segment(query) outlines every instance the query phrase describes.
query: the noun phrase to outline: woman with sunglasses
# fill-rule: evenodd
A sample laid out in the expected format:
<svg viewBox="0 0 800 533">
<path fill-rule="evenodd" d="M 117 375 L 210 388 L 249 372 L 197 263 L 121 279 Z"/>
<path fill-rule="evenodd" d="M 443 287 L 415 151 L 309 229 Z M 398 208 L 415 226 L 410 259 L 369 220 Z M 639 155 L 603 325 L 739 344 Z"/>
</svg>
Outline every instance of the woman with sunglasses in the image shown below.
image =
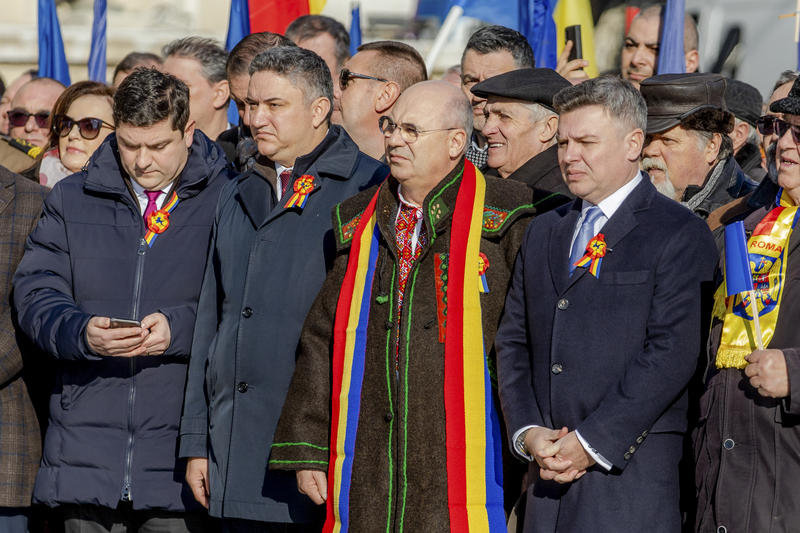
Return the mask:
<svg viewBox="0 0 800 533">
<path fill-rule="evenodd" d="M 112 112 L 113 89 L 101 83 L 90 81 L 81 81 L 72 85 L 65 90 L 54 105 L 52 125 L 49 140 L 49 148 L 43 156 L 39 170 L 39 183 L 52 188 L 56 182 L 71 174 L 81 170 L 109 133 L 114 131 Z"/>
<path fill-rule="evenodd" d="M 695 448 L 698 507 L 695 531 L 760 532 L 796 531 L 800 520 L 800 502 L 796 495 L 800 470 L 800 330 L 800 203 L 800 80 L 795 80 L 787 96 L 770 104 L 770 112 L 783 115 L 763 117 L 758 126 L 762 134 L 776 136 L 777 186 L 767 178 L 765 182 L 773 188 L 767 202 L 751 201 L 722 219 L 727 228 L 741 220 L 746 234 L 746 251 L 720 262 L 709 343 L 711 350 L 706 373 L 706 390 L 700 401 L 700 420 L 695 436 Z M 752 281 L 746 276 L 736 276 L 722 265 L 746 254 Z M 740 289 L 754 288 L 754 291 L 727 296 L 727 289 L 737 287 L 736 281 L 743 278 Z M 724 241 L 720 227 L 717 242 Z M 754 319 L 755 304 L 758 320 Z"/>
</svg>

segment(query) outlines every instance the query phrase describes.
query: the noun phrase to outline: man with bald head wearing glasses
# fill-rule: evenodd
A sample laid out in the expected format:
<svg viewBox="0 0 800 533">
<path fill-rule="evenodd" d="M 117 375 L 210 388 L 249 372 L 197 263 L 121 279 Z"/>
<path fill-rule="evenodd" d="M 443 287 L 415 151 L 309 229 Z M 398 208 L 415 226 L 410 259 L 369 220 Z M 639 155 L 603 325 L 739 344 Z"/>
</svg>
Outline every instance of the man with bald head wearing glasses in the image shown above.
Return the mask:
<svg viewBox="0 0 800 533">
<path fill-rule="evenodd" d="M 378 126 L 378 121 L 381 116 L 389 113 L 402 92 L 410 86 L 427 79 L 426 67 L 423 59 L 413 47 L 397 41 L 378 41 L 361 45 L 355 55 L 350 58 L 340 72 L 338 82 L 341 93 L 340 100 L 342 119 L 342 125 L 358 146 L 361 151 L 376 159 L 384 158 L 383 135 Z"/>
<path fill-rule="evenodd" d="M 356 530 L 465 531 L 476 518 L 504 530 L 503 495 L 494 467 L 499 464 L 501 447 L 489 371 L 493 366 L 493 341 L 516 251 L 533 212 L 530 189 L 521 183 L 484 176 L 463 156 L 471 139 L 472 113 L 470 103 L 458 87 L 443 81 L 427 81 L 408 88 L 379 123 L 392 175 L 385 181 L 341 203 L 333 210 L 337 251 L 333 268 L 307 317 L 300 341 L 297 365 L 271 448 L 270 469 L 296 471 L 299 490 L 317 504 L 328 504 L 328 525 Z M 485 504 L 466 506 L 466 492 L 472 490 L 482 494 Z"/>
</svg>

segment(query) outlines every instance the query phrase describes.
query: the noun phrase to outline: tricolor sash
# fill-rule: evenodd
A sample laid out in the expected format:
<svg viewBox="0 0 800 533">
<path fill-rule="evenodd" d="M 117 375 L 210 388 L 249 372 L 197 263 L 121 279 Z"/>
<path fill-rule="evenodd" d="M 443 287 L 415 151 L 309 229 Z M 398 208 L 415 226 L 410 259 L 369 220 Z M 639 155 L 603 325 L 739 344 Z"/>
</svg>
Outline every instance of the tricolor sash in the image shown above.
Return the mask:
<svg viewBox="0 0 800 533">
<path fill-rule="evenodd" d="M 787 250 L 790 238 L 798 219 L 798 208 L 781 188 L 776 198 L 776 205 L 757 225 L 747 243 L 749 261 L 753 279 L 763 346 L 767 346 L 775 331 L 785 283 Z M 755 350 L 757 345 L 754 335 L 752 308 L 749 293 L 740 293 L 726 298 L 726 287 L 724 282 L 715 293 L 714 316 L 724 322 L 716 362 L 716 368 L 744 368 L 747 364 L 745 357 Z"/>
<path fill-rule="evenodd" d="M 179 199 L 177 194 L 174 190 L 172 195 L 162 208 L 150 214 L 144 239 L 150 248 L 160 234 L 167 230 L 169 226 L 169 218 L 171 213 L 179 203 Z"/>
<path fill-rule="evenodd" d="M 448 310 L 446 329 L 444 365 L 444 393 L 448 502 L 451 532 L 502 532 L 506 530 L 503 506 L 501 454 L 499 424 L 493 398 L 483 339 L 478 266 L 486 182 L 482 174 L 466 160 L 453 214 L 449 253 Z M 336 310 L 332 367 L 332 409 L 327 511 L 324 533 L 343 533 L 349 530 L 349 496 L 361 397 L 367 341 L 366 337 L 373 279 L 377 261 L 379 237 L 375 209 L 379 190 L 367 206 L 354 233 L 349 259 Z"/>
</svg>

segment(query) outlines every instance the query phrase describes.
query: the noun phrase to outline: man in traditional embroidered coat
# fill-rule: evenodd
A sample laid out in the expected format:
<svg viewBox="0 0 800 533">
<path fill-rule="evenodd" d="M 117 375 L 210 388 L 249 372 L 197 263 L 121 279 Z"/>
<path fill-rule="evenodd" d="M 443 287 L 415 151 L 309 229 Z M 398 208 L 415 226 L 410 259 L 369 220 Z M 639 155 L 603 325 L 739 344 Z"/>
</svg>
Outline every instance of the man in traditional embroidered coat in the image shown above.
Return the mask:
<svg viewBox="0 0 800 533">
<path fill-rule="evenodd" d="M 566 182 L 577 201 L 540 216 L 528 228 L 516 265 L 497 339 L 499 393 L 515 452 L 530 462 L 525 528 L 526 533 L 599 531 L 620 533 L 677 532 L 680 528 L 678 465 L 687 424 L 687 385 L 694 372 L 701 347 L 700 284 L 712 277 L 716 254 L 711 234 L 703 222 L 683 207 L 659 194 L 637 166 L 644 139 L 646 111 L 642 97 L 629 82 L 615 78 L 596 78 L 558 92 L 553 102 L 560 115 L 558 132 L 559 160 Z"/>
<path fill-rule="evenodd" d="M 472 125 L 470 104 L 457 88 L 440 80 L 416 84 L 403 93 L 389 115 L 380 120 L 392 173 L 387 181 L 340 204 L 333 213 L 339 256 L 307 318 L 301 339 L 297 366 L 271 451 L 270 468 L 297 471 L 299 489 L 319 505 L 327 501 L 327 532 L 338 522 L 357 531 L 472 531 L 479 516 L 494 531 L 505 530 L 498 461 L 500 456 L 496 409 L 492 399 L 493 343 L 516 251 L 532 212 L 530 189 L 519 183 L 482 176 L 464 157 Z"/>
<path fill-rule="evenodd" d="M 752 313 L 742 302 L 741 295 L 726 297 L 724 285 L 716 296 L 711 335 L 712 358 L 708 362 L 706 391 L 701 399 L 700 419 L 695 438 L 696 478 L 698 493 L 698 509 L 695 527 L 697 532 L 793 532 L 800 521 L 800 502 L 796 494 L 800 465 L 797 460 L 800 449 L 800 395 L 796 393 L 800 382 L 800 331 L 797 326 L 799 293 L 800 259 L 797 206 L 800 202 L 800 81 L 795 80 L 788 96 L 773 103 L 769 111 L 783 114 L 781 119 L 771 116 L 770 129 L 777 135 L 778 191 L 768 205 L 746 205 L 747 209 L 730 209 L 730 217 L 722 216 L 725 224 L 742 221 L 749 237 L 747 249 L 756 290 L 763 349 L 759 348 L 754 339 Z"/>
</svg>

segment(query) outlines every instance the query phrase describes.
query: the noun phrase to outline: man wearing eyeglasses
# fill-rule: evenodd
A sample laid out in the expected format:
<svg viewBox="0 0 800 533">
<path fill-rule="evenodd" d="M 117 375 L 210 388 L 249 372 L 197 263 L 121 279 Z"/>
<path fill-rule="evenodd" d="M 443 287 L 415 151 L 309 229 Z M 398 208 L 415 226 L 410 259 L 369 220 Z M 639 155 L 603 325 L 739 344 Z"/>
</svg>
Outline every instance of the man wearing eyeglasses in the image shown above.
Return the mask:
<svg viewBox="0 0 800 533">
<path fill-rule="evenodd" d="M 691 73 L 657 75 L 643 81 L 639 87 L 648 107 L 647 135 L 642 156 L 642 167 L 660 192 L 680 202 L 704 219 L 713 211 L 734 199 L 744 196 L 758 185 L 748 178 L 733 157 L 733 144 L 728 134 L 733 130 L 734 117 L 727 109 L 724 98 L 726 83 L 721 75 Z"/>
<path fill-rule="evenodd" d="M 384 159 L 383 135 L 378 126 L 378 120 L 383 115 L 389 114 L 393 106 L 402 92 L 410 86 L 427 79 L 426 67 L 423 59 L 413 47 L 397 41 L 378 41 L 361 45 L 356 54 L 349 59 L 339 74 L 338 81 L 341 93 L 340 102 L 342 117 L 342 125 L 363 152 L 376 159 Z"/>
<path fill-rule="evenodd" d="M 334 265 L 306 319 L 300 342 L 297 365 L 272 446 L 270 469 L 296 472 L 298 489 L 316 504 L 327 503 L 328 527 L 358 531 L 469 531 L 481 523 L 505 530 L 500 465 L 501 446 L 490 374 L 494 368 L 494 338 L 516 251 L 533 212 L 530 190 L 521 183 L 483 176 L 464 156 L 472 127 L 472 107 L 458 87 L 443 81 L 426 81 L 408 88 L 379 123 L 392 175 L 384 182 L 340 204 L 334 211 L 337 254 Z"/>
<path fill-rule="evenodd" d="M 51 115 L 54 104 L 65 88 L 61 83 L 50 78 L 35 78 L 22 86 L 12 99 L 7 115 L 9 122 L 9 138 L 7 147 L 4 141 L 0 150 L 0 164 L 16 172 L 24 171 L 34 163 L 34 159 L 47 144 L 50 133 Z M 28 156 L 20 158 L 20 153 Z M 15 149 L 10 152 L 9 147 Z"/>
</svg>

